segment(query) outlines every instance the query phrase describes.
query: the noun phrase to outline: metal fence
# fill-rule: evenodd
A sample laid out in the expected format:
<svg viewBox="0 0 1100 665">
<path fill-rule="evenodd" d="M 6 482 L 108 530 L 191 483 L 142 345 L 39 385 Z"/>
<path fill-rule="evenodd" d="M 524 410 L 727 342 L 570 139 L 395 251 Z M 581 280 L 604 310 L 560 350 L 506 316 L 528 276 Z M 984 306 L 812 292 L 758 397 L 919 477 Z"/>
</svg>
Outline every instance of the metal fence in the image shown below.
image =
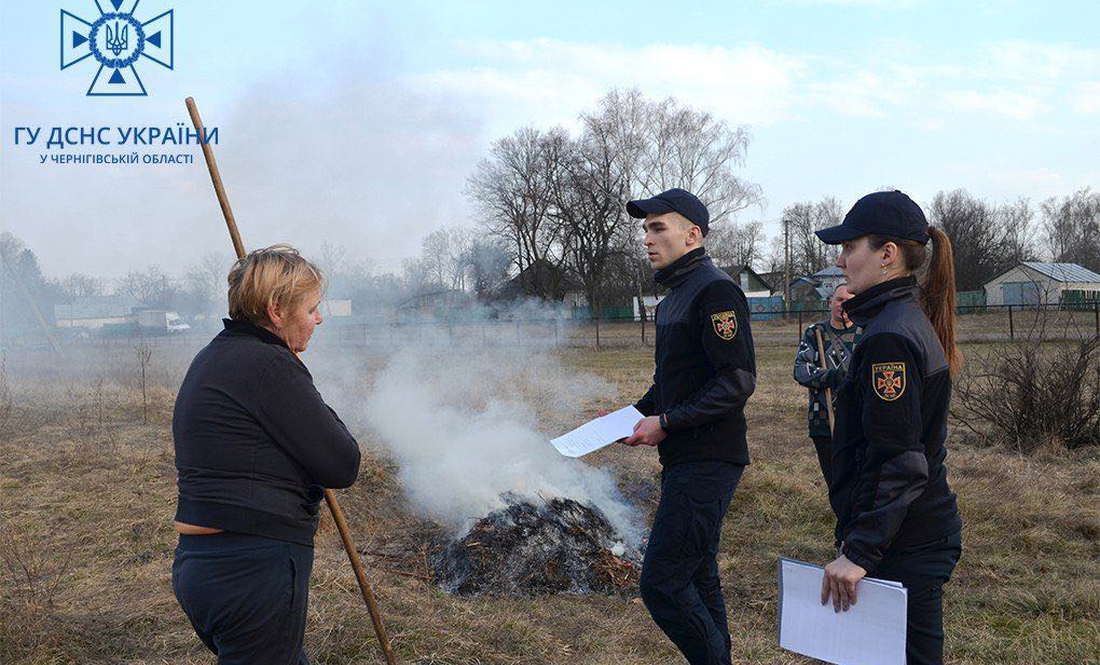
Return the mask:
<svg viewBox="0 0 1100 665">
<path fill-rule="evenodd" d="M 653 345 L 656 328 L 651 320 L 639 320 L 623 311 L 623 316 L 595 319 L 573 318 L 522 318 L 455 321 L 426 320 L 417 322 L 347 321 L 331 318 L 317 330 L 317 342 L 360 347 L 394 348 L 407 344 L 442 346 L 476 345 L 488 346 L 535 345 L 542 347 L 582 348 L 621 348 Z M 964 305 L 958 307 L 958 339 L 961 344 L 1033 339 L 1040 334 L 1044 340 L 1074 340 L 1100 336 L 1100 302 L 1049 305 Z M 822 308 L 789 310 L 750 306 L 754 341 L 757 346 L 796 344 L 807 326 L 828 318 L 828 310 Z M 63 348 L 124 347 L 146 344 L 156 347 L 199 347 L 216 334 L 218 329 L 210 328 L 169 335 L 106 335 L 91 333 L 85 336 L 70 336 L 59 339 Z M 5 341 L 5 349 L 46 347 L 46 339 L 39 335 L 25 335 Z"/>
<path fill-rule="evenodd" d="M 653 345 L 655 335 L 655 323 L 630 316 L 596 319 L 518 319 L 447 323 L 431 321 L 396 323 L 367 323 L 333 325 L 324 331 L 326 337 L 343 344 L 378 346 L 395 346 L 406 343 L 439 345 L 470 344 L 489 346 L 532 344 L 560 347 L 580 347 L 609 348 Z M 1056 305 L 1008 306 L 979 305 L 960 307 L 957 330 L 959 343 L 976 343 L 1030 339 L 1040 334 L 1044 340 L 1072 340 L 1100 336 L 1100 304 L 1089 304 L 1088 308 Z M 827 309 L 805 309 L 792 311 L 750 311 L 754 341 L 759 346 L 796 344 L 807 325 L 828 319 Z"/>
</svg>

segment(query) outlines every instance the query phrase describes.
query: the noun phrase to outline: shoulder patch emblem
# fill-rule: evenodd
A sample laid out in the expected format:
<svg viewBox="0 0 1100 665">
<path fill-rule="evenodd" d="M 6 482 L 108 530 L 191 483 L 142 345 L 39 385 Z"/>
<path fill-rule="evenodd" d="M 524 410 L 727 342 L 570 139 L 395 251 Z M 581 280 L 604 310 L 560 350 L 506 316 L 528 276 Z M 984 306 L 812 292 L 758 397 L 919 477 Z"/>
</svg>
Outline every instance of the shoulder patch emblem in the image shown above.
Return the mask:
<svg viewBox="0 0 1100 665">
<path fill-rule="evenodd" d="M 891 362 L 887 363 L 872 363 L 872 379 L 874 391 L 877 396 L 886 401 L 894 401 L 902 396 L 907 386 L 906 375 L 906 366 L 904 362 Z"/>
<path fill-rule="evenodd" d="M 714 331 L 718 337 L 726 341 L 733 340 L 737 332 L 737 320 L 735 311 L 731 310 L 710 315 Z"/>
</svg>

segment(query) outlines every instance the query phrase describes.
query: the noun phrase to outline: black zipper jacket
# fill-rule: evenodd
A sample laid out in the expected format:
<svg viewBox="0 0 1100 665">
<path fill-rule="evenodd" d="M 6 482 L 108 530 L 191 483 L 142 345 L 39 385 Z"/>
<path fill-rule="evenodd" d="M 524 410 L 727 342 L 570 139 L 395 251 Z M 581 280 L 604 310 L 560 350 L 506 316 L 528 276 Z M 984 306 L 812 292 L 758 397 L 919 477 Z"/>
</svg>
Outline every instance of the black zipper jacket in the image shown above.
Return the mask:
<svg viewBox="0 0 1100 665">
<path fill-rule="evenodd" d="M 653 383 L 645 396 L 634 405 L 645 416 L 664 414 L 667 437 L 657 446 L 663 468 L 690 461 L 719 460 L 745 465 L 749 463 L 744 406 L 755 388 L 756 367 L 747 301 L 740 287 L 705 254 L 705 249 L 700 247 L 655 274 L 656 281 L 670 290 L 657 307 L 655 356 L 656 366 Z"/>
<path fill-rule="evenodd" d="M 955 497 L 948 485 L 944 463 L 951 381 L 947 360 L 934 329 L 918 303 L 915 278 L 905 277 L 878 284 L 843 304 L 850 318 L 864 330 L 836 399 L 836 431 L 833 443 L 833 480 L 829 498 L 837 518 L 836 537 L 848 559 L 872 573 L 887 552 L 936 540 L 959 531 L 962 526 Z"/>
<path fill-rule="evenodd" d="M 179 492 L 176 521 L 272 538 L 311 546 L 323 487 L 336 488 L 349 487 L 357 477 L 360 460 L 360 447 L 333 410 L 325 404 L 305 366 L 275 334 L 247 322 L 225 320 L 225 329 L 196 355 L 178 392 L 172 421 Z"/>
</svg>

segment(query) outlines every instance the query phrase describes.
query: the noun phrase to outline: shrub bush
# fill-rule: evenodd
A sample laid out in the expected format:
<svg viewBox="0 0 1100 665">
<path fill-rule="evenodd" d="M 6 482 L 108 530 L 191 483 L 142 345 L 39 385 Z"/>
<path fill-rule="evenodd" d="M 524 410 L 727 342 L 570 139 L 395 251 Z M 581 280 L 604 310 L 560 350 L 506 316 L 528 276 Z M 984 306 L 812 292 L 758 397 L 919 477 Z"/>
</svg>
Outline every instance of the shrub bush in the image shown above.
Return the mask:
<svg viewBox="0 0 1100 665">
<path fill-rule="evenodd" d="M 954 419 L 984 439 L 993 438 L 1020 452 L 1026 453 L 1051 446 L 1070 448 L 1100 445 L 1100 339 L 1095 337 L 1077 342 L 1050 342 L 1041 334 L 1025 342 L 999 346 L 987 352 L 971 353 L 956 383 L 957 407 L 952 413 Z"/>
</svg>

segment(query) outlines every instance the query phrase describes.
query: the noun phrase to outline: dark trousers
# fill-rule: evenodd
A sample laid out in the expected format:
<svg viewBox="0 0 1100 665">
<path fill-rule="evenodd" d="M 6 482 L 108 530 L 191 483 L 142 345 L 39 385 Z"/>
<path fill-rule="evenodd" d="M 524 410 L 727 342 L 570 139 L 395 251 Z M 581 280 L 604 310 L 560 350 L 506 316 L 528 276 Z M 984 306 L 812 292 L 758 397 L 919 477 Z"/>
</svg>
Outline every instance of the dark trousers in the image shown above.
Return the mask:
<svg viewBox="0 0 1100 665">
<path fill-rule="evenodd" d="M 901 582 L 907 589 L 907 624 L 906 647 L 907 665 L 942 665 L 944 639 L 942 613 L 942 589 L 949 579 L 961 555 L 961 532 L 921 545 L 888 552 L 881 562 L 870 575 L 874 577 Z"/>
<path fill-rule="evenodd" d="M 254 536 L 224 532 L 219 534 L 199 536 L 181 536 L 173 567 L 173 591 L 201 641 L 217 656 L 219 665 L 310 665 L 303 647 L 308 597 L 308 584 L 313 562 L 313 549 L 307 546 Z"/>
<path fill-rule="evenodd" d="M 725 462 L 705 461 L 678 464 L 664 470 L 661 479 L 662 493 L 645 553 L 640 582 L 641 597 L 655 622 L 678 648 L 692 665 L 730 664 L 730 636 L 717 565 L 717 557 L 722 521 L 745 467 Z"/>
<path fill-rule="evenodd" d="M 819 463 L 827 488 L 831 486 L 832 476 L 832 438 L 828 436 L 815 436 L 811 437 L 815 447 Z"/>
</svg>

